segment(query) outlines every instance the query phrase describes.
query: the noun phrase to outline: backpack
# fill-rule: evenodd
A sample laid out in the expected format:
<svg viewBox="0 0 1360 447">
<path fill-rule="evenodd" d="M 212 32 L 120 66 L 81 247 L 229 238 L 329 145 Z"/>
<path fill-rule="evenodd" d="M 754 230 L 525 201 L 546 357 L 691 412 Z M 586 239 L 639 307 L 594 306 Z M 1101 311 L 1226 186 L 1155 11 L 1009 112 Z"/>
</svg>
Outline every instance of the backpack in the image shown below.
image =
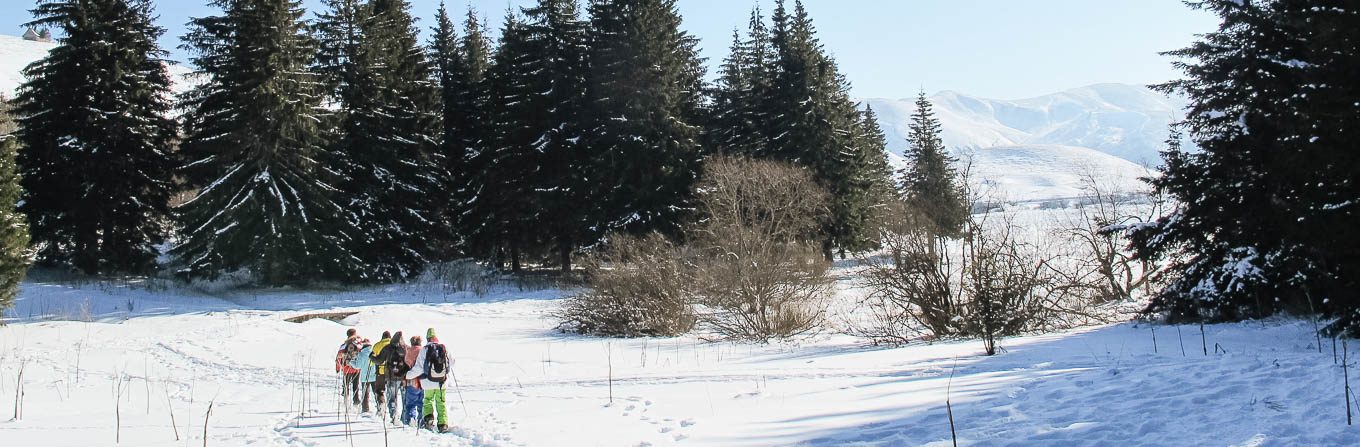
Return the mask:
<svg viewBox="0 0 1360 447">
<path fill-rule="evenodd" d="M 445 383 L 449 372 L 449 368 L 447 354 L 442 344 L 430 344 L 426 349 L 425 373 L 424 378 L 433 382 L 441 384 Z"/>
<path fill-rule="evenodd" d="M 356 338 L 350 338 L 343 344 L 344 353 L 343 358 L 346 365 L 350 364 L 357 356 L 361 349 L 359 345 L 359 340 Z"/>
<path fill-rule="evenodd" d="M 409 369 L 405 361 L 405 350 L 402 346 L 398 346 L 394 344 L 389 344 L 384 351 L 385 361 L 388 372 L 393 376 L 404 376 Z"/>
</svg>

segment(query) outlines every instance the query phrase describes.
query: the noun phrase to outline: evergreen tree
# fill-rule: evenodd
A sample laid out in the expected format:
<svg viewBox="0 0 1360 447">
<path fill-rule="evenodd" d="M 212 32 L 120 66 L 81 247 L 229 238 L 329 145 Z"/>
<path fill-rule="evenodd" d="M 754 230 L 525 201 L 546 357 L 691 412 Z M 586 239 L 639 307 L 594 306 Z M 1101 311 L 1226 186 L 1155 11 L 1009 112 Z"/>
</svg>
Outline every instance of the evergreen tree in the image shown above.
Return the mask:
<svg viewBox="0 0 1360 447">
<path fill-rule="evenodd" d="M 25 69 L 29 81 L 21 87 L 18 99 L 23 149 L 20 158 L 26 194 L 21 209 L 30 218 L 32 234 L 43 263 L 72 266 L 88 274 L 149 272 L 155 268 L 160 245 L 165 241 L 173 162 L 171 155 L 176 126 L 168 117 L 172 104 L 164 51 L 155 42 L 165 31 L 154 25 L 150 0 L 41 1 L 33 11 L 36 20 L 29 26 L 59 26 L 67 37 L 48 56 Z"/>
<path fill-rule="evenodd" d="M 478 149 L 491 123 L 486 122 L 486 91 L 484 80 L 489 60 L 490 45 L 482 30 L 484 25 L 477 19 L 475 10 L 469 9 L 465 25 L 466 35 L 460 38 L 445 5 L 441 2 L 437 15 L 429 50 L 440 92 L 442 129 L 439 150 L 445 160 L 447 199 L 443 210 L 444 220 L 450 224 L 453 236 L 443 251 L 449 254 L 466 250 L 469 243 L 468 235 L 478 226 L 470 214 L 467 204 L 475 198 L 470 189 L 473 185 L 471 179 L 478 174 L 479 168 L 474 164 Z"/>
<path fill-rule="evenodd" d="M 865 159 L 864 163 L 869 166 L 867 174 L 873 183 L 873 193 L 879 203 L 885 203 L 898 197 L 897 187 L 893 183 L 893 172 L 888 161 L 887 138 L 879 123 L 877 114 L 871 106 L 866 106 L 861 116 L 861 138 L 860 152 Z"/>
<path fill-rule="evenodd" d="M 181 170 L 188 187 L 198 194 L 176 211 L 183 238 L 172 250 L 181 277 L 211 279 L 241 271 L 269 285 L 305 284 L 325 280 L 358 280 L 366 278 L 363 262 L 347 250 L 355 233 L 346 206 L 334 201 L 339 171 L 326 169 L 336 157 L 325 149 L 319 115 L 323 92 L 317 78 L 306 69 L 316 47 L 305 31 L 298 0 L 214 0 L 211 5 L 222 9 L 222 15 L 194 19 L 184 47 L 196 54 L 194 61 L 204 81 L 186 95 L 182 152 L 189 162 Z"/>
<path fill-rule="evenodd" d="M 15 129 L 10 114 L 10 104 L 0 97 L 0 312 L 12 307 L 19 290 L 20 284 L 32 261 L 29 246 L 30 240 L 25 216 L 16 209 L 21 195 L 20 177 L 16 162 L 19 149 L 18 139 L 13 135 Z"/>
<path fill-rule="evenodd" d="M 585 138 L 597 161 L 591 177 L 599 189 L 595 196 L 599 206 L 593 227 L 599 230 L 623 229 L 637 234 L 652 231 L 674 232 L 688 204 L 690 187 L 696 179 L 700 157 L 699 130 L 693 123 L 699 120 L 703 71 L 694 38 L 680 29 L 681 16 L 675 11 L 675 0 L 596 0 L 591 3 L 590 58 L 591 74 L 588 87 L 591 101 L 591 112 Z"/>
<path fill-rule="evenodd" d="M 411 279 L 420 273 L 441 242 L 449 240 L 438 193 L 444 190 L 444 157 L 435 150 L 438 142 L 437 90 L 431 81 L 431 67 L 419 42 L 406 0 L 374 0 L 359 6 L 348 0 L 337 0 L 331 4 L 330 14 L 323 15 L 318 28 L 343 31 L 335 42 L 323 38 L 320 65 L 334 89 L 335 112 L 330 151 L 339 156 L 334 168 L 341 173 L 339 187 L 343 202 L 352 214 L 352 226 L 362 229 L 362 235 L 352 240 L 350 251 L 368 264 L 372 279 L 382 281 Z M 358 31 L 357 36 L 345 34 Z"/>
<path fill-rule="evenodd" d="M 910 146 L 906 154 L 910 164 L 903 170 L 901 190 L 909 209 L 924 216 L 932 227 L 930 231 L 937 236 L 952 237 L 959 235 L 970 215 L 970 204 L 959 175 L 954 166 L 958 161 L 948 154 L 941 137 L 942 128 L 933 111 L 932 105 L 924 92 L 920 92 L 909 128 L 908 139 Z"/>
<path fill-rule="evenodd" d="M 856 135 L 860 134 L 861 116 L 849 95 L 849 85 L 832 58 L 827 55 L 815 35 L 815 28 L 801 1 L 796 1 L 793 16 L 789 15 L 781 0 L 776 7 L 772 40 L 777 51 L 771 91 L 766 97 L 770 140 L 769 155 L 811 168 L 817 181 L 832 194 L 831 212 L 823 227 L 823 251 L 829 259 L 835 250 L 854 251 L 871 248 L 871 216 L 876 203 L 872 189 L 879 180 L 867 180 L 874 168 L 871 159 L 857 149 Z"/>
<path fill-rule="evenodd" d="M 538 162 L 534 185 L 536 217 L 536 226 L 550 229 L 541 241 L 556 247 L 560 268 L 570 272 L 572 254 L 579 244 L 587 243 L 591 239 L 588 207 L 581 205 L 590 202 L 590 156 L 581 144 L 587 104 L 586 85 L 589 72 L 588 66 L 587 25 L 581 18 L 575 0 L 539 0 L 536 6 L 524 10 L 528 43 L 533 54 L 529 60 L 526 84 L 531 86 L 532 94 L 523 110 L 527 115 L 518 118 L 526 120 Z"/>
<path fill-rule="evenodd" d="M 1178 275 L 1155 297 L 1148 311 L 1168 315 L 1173 321 L 1226 320 L 1266 316 L 1280 311 L 1321 312 L 1339 318 L 1330 329 L 1360 335 L 1360 299 L 1355 298 L 1360 259 L 1353 247 L 1360 246 L 1356 203 L 1360 203 L 1360 159 L 1353 147 L 1360 118 L 1354 104 L 1360 101 L 1360 88 L 1352 81 L 1360 65 L 1360 5 L 1340 0 L 1298 0 L 1254 1 L 1208 0 L 1193 5 L 1219 15 L 1222 25 L 1187 48 L 1167 54 L 1185 59 L 1177 64 L 1188 78 L 1159 86 L 1165 91 L 1182 93 L 1191 100 L 1184 127 L 1200 151 L 1181 151 L 1177 142 L 1164 154 L 1167 164 L 1153 184 L 1180 204 L 1173 214 L 1132 234 L 1141 256 L 1170 258 Z"/>
<path fill-rule="evenodd" d="M 535 244 L 537 230 L 533 228 L 535 213 L 534 189 L 540 157 L 536 150 L 537 134 L 530 117 L 539 111 L 532 110 L 537 90 L 531 75 L 535 62 L 529 27 L 511 10 L 507 15 L 500 42 L 486 75 L 489 102 L 487 108 L 488 122 L 495 124 L 488 131 L 474 161 L 478 171 L 473 180 L 473 198 L 469 212 L 477 225 L 472 231 L 470 249 L 480 257 L 502 266 L 508 257 L 512 269 L 520 270 L 523 252 Z"/>
<path fill-rule="evenodd" d="M 719 70 L 718 84 L 714 91 L 710 117 L 707 123 L 707 149 L 712 152 L 756 156 L 765 155 L 768 151 L 768 143 L 770 136 L 766 134 L 769 118 L 765 105 L 769 95 L 774 54 L 763 16 L 758 8 L 752 12 L 748 32 L 744 39 L 734 31 L 733 42 L 729 55 Z"/>
</svg>

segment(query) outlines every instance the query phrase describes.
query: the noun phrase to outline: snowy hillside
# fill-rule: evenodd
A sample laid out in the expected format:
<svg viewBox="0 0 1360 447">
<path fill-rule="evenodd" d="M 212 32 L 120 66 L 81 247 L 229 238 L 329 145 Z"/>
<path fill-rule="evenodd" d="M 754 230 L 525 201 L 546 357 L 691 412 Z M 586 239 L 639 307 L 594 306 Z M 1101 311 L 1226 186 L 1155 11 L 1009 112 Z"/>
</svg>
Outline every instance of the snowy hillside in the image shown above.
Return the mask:
<svg viewBox="0 0 1360 447">
<path fill-rule="evenodd" d="M 1180 98 L 1169 97 L 1141 86 L 1121 84 L 1099 84 L 1035 98 L 1009 101 L 981 98 L 947 90 L 930 98 L 943 125 L 945 143 L 953 149 L 976 149 L 1000 146 L 1048 144 L 1091 148 L 1139 164 L 1155 164 L 1167 135 L 1167 125 L 1179 118 L 1185 103 Z M 889 147 L 898 154 L 905 148 L 910 114 L 914 112 L 914 99 L 869 99 L 864 102 L 873 106 L 889 138 Z"/>
<path fill-rule="evenodd" d="M 974 154 L 974 171 L 984 182 L 1006 186 L 1005 195 L 1012 199 L 1037 199 L 1069 196 L 1080 187 L 1079 179 L 1085 172 L 1093 172 L 1107 178 L 1116 178 L 1118 183 L 1137 187 L 1136 178 L 1146 174 L 1145 166 L 1156 166 L 1167 132 L 1167 125 L 1179 116 L 1184 104 L 1180 99 L 1170 98 L 1141 86 L 1118 84 L 1099 84 L 1035 98 L 1009 101 L 981 98 L 955 92 L 942 92 L 930 98 L 942 125 L 945 144 L 959 156 Z M 869 99 L 864 102 L 874 108 L 887 135 L 890 152 L 901 155 L 906 148 L 910 117 L 915 110 L 914 99 Z"/>
<path fill-rule="evenodd" d="M 1360 432 L 1346 426 L 1342 368 L 1334 364 L 1330 345 L 1320 353 L 1308 321 L 1276 321 L 1207 326 L 1203 341 L 1198 326 L 1155 328 L 1125 324 L 1004 340 L 1001 355 L 982 357 L 979 341 L 951 341 L 885 350 L 840 335 L 825 335 L 786 344 L 709 343 L 694 337 L 614 340 L 564 335 L 553 330 L 563 291 L 520 292 L 510 287 L 479 297 L 419 283 L 351 292 L 238 292 L 214 296 L 174 289 L 151 292 L 114 285 L 80 285 L 28 282 L 0 334 L 0 437 L 7 445 L 78 446 L 121 444 L 143 446 L 618 446 L 950 446 L 949 397 L 960 445 L 1313 446 L 1360 445 Z M 336 401 L 335 351 L 349 326 L 374 340 L 382 330 L 418 332 L 433 326 L 454 357 L 457 388 L 449 390 L 451 434 L 439 435 L 390 425 Z M 342 321 L 285 322 L 285 318 L 321 311 L 356 312 Z M 851 299 L 861 293 L 851 278 L 840 281 L 840 297 Z M 23 383 L 22 416 L 10 421 L 17 384 Z M 69 315 L 82 321 L 47 321 L 52 315 Z M 839 270 L 836 276 L 853 278 L 853 271 Z"/>
<path fill-rule="evenodd" d="M 45 56 L 57 44 L 28 41 L 16 36 L 0 35 L 0 96 L 7 98 L 13 98 L 18 87 L 24 80 L 22 70 L 28 65 Z"/>
<path fill-rule="evenodd" d="M 44 56 L 58 44 L 28 41 L 16 36 L 0 35 L 0 96 L 13 99 L 19 86 L 24 82 L 22 71 L 26 67 Z M 177 86 L 186 85 L 182 80 L 189 70 L 181 66 L 171 66 L 172 81 L 176 82 Z"/>
</svg>

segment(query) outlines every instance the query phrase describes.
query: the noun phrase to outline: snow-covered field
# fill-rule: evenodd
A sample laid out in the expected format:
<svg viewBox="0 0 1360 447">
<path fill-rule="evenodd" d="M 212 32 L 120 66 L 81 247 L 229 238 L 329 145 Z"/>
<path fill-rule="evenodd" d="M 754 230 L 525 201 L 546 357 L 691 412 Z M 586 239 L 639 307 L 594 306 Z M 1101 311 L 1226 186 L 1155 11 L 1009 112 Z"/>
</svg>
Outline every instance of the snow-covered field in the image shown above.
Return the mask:
<svg viewBox="0 0 1360 447">
<path fill-rule="evenodd" d="M 1157 327 L 1155 351 L 1151 327 L 1122 324 L 1003 341 L 1005 353 L 985 358 L 978 342 L 962 341 L 877 349 L 845 336 L 826 334 L 791 343 L 766 345 L 705 342 L 694 338 L 609 340 L 558 334 L 552 314 L 567 291 L 524 291 L 503 287 L 481 297 L 420 284 L 349 292 L 203 293 L 138 285 L 29 283 L 0 331 L 0 420 L 8 420 L 22 364 L 24 392 L 22 419 L 0 423 L 0 444 L 58 446 L 114 445 L 116 432 L 125 446 L 189 446 L 206 445 L 329 446 L 422 445 L 597 446 L 951 445 L 946 399 L 951 399 L 960 445 L 1070 445 L 1243 446 L 1360 445 L 1360 428 L 1347 428 L 1341 366 L 1334 365 L 1330 340 L 1319 354 L 1310 322 L 1282 321 L 1207 326 L 1205 356 L 1198 327 Z M 384 425 L 377 419 L 349 414 L 335 400 L 334 352 L 349 325 L 373 340 L 384 330 L 415 332 L 434 326 L 455 357 L 460 394 L 449 392 L 453 433 L 441 435 Z M 357 311 L 342 324 L 325 320 L 291 323 L 283 320 L 313 311 Z M 840 283 L 842 296 L 861 294 L 848 274 Z M 116 403 L 117 377 L 125 377 L 121 402 Z M 62 317 L 88 321 L 49 321 Z"/>
</svg>

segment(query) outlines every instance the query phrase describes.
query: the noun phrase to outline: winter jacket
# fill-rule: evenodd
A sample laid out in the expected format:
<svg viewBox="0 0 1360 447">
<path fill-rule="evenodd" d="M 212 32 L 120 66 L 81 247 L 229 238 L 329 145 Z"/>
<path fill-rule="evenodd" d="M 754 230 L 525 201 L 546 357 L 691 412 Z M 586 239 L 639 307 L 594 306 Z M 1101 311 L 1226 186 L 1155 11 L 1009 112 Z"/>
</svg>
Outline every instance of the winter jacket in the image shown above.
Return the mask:
<svg viewBox="0 0 1360 447">
<path fill-rule="evenodd" d="M 425 362 L 427 353 L 431 347 L 436 345 L 443 346 L 437 339 L 432 339 L 420 350 L 415 360 L 412 364 L 412 368 L 406 375 L 406 379 L 418 379 L 422 389 L 427 390 L 438 390 L 444 387 L 444 383 L 435 382 L 422 377 L 425 373 Z M 448 361 L 448 367 L 452 370 L 454 360 L 450 355 Z M 448 354 L 447 348 L 445 349 L 446 357 Z"/>
<path fill-rule="evenodd" d="M 389 346 L 392 340 L 389 338 L 384 338 L 373 345 L 372 350 L 373 361 L 376 363 L 376 373 L 379 375 L 386 375 L 386 360 L 390 354 L 384 350 Z"/>
<path fill-rule="evenodd" d="M 404 359 L 407 366 L 407 372 L 409 373 L 414 367 L 416 361 L 423 350 L 423 346 L 407 346 Z M 418 380 L 411 378 L 403 381 L 409 386 L 413 386 L 419 388 L 420 385 Z"/>
<path fill-rule="evenodd" d="M 358 372 L 356 369 L 349 365 L 349 359 L 346 358 L 347 351 L 352 339 L 348 339 L 340 346 L 336 356 L 336 372 L 348 375 L 354 374 Z"/>
<path fill-rule="evenodd" d="M 371 383 L 375 381 L 377 377 L 376 370 L 376 366 L 372 361 L 371 357 L 373 346 L 363 346 L 363 348 L 354 359 L 350 362 L 350 366 L 359 372 L 359 381 L 362 383 Z"/>
</svg>

